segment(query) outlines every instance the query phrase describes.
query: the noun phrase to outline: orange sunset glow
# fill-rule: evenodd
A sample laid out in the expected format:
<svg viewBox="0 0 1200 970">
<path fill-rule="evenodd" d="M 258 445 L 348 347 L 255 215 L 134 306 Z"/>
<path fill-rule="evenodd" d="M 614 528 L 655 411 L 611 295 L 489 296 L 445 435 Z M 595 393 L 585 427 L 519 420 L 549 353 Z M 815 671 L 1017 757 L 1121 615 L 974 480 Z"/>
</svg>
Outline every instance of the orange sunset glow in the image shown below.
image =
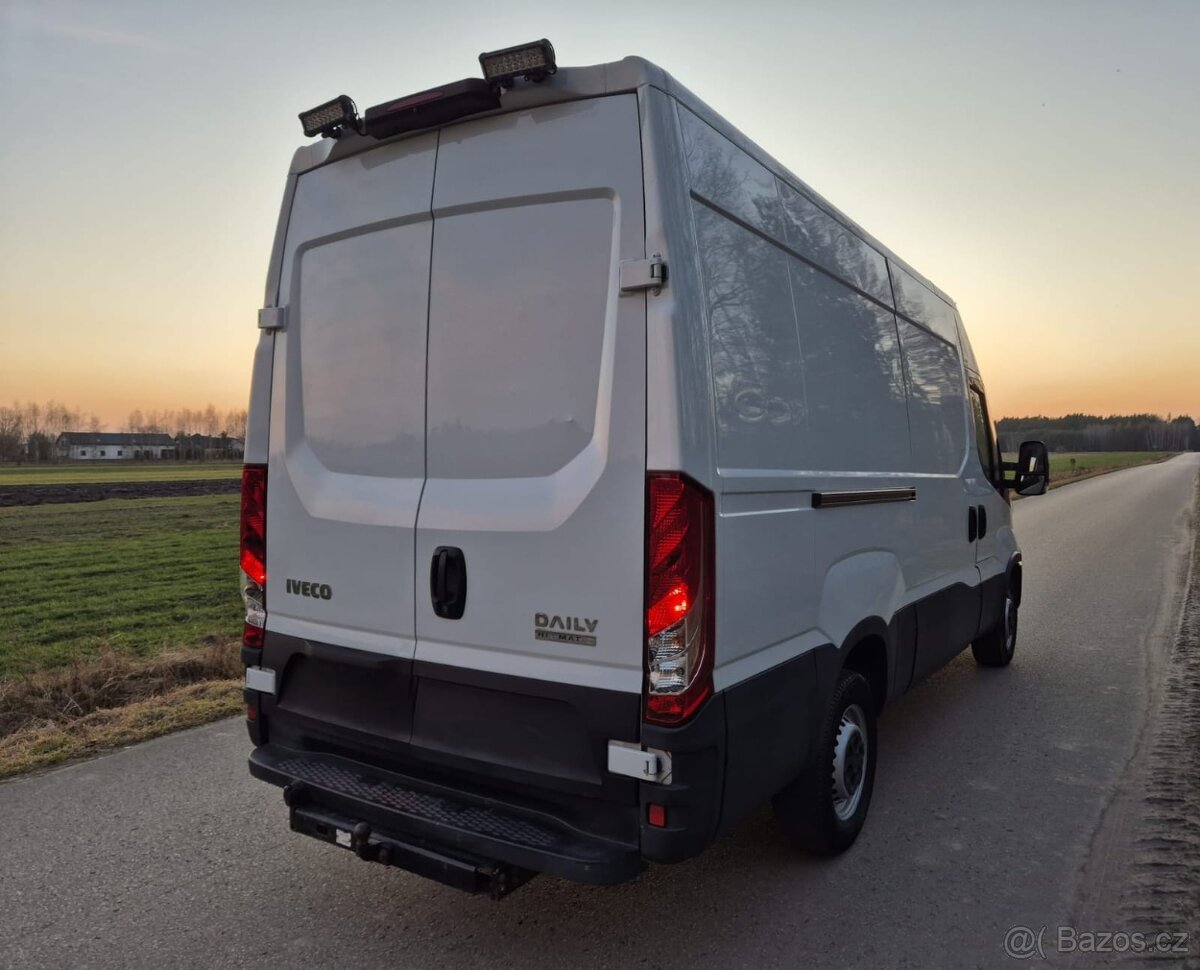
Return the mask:
<svg viewBox="0 0 1200 970">
<path fill-rule="evenodd" d="M 353 42 L 315 43 L 331 8 L 318 4 L 8 2 L 0 4 L 3 141 L 0 158 L 0 402 L 55 399 L 98 415 L 106 428 L 120 429 L 133 409 L 244 408 L 268 257 L 290 153 L 304 141 L 296 113 L 344 91 L 364 106 L 478 72 L 478 51 L 547 35 L 563 64 L 587 64 L 638 53 L 662 65 L 816 189 L 956 299 L 985 374 L 994 415 L 1149 412 L 1200 415 L 1200 177 L 1196 105 L 1200 103 L 1200 5 L 1187 2 L 958 4 L 665 3 L 654 6 L 662 30 L 642 30 L 645 4 L 388 4 L 346 14 Z"/>
</svg>

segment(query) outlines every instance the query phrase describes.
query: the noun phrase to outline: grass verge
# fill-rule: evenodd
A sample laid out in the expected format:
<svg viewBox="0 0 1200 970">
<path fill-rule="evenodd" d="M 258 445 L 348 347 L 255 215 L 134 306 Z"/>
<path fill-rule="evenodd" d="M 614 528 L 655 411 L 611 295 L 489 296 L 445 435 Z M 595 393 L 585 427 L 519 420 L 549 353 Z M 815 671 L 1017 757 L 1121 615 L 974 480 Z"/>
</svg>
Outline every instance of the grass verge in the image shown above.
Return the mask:
<svg viewBox="0 0 1200 970">
<path fill-rule="evenodd" d="M 0 629 L 0 682 L 51 668 L 83 664 L 109 650 L 147 658 L 168 649 L 232 639 L 241 635 L 241 604 L 237 589 L 239 499 L 236 494 L 197 497 L 121 500 L 0 509 L 0 589 L 3 593 L 4 622 Z"/>
<path fill-rule="evenodd" d="M 1051 465 L 1051 482 L 1049 487 L 1053 489 L 1060 486 L 1126 468 L 1162 462 L 1177 455 L 1173 452 L 1083 452 L 1079 453 L 1052 453 L 1050 457 Z"/>
<path fill-rule="evenodd" d="M 0 682 L 0 778 L 147 739 L 237 713 L 242 705 L 240 643 L 230 640 L 187 650 L 166 651 L 150 659 L 137 659 L 112 650 L 82 662 Z"/>
<path fill-rule="evenodd" d="M 243 465 L 239 462 L 168 462 L 140 463 L 121 461 L 88 461 L 48 465 L 0 465 L 0 485 L 69 484 L 116 482 L 185 481 L 240 478 Z"/>
<path fill-rule="evenodd" d="M 0 586 L 4 621 L 0 628 L 0 778 L 142 740 L 239 712 L 241 705 L 241 604 L 236 585 L 238 502 L 236 494 L 199 497 L 123 500 L 0 509 Z"/>
<path fill-rule="evenodd" d="M 240 680 L 203 681 L 175 689 L 160 696 L 114 709 L 106 709 L 75 719 L 38 727 L 31 727 L 0 737 L 0 779 L 145 740 L 235 714 L 242 708 L 242 684 Z"/>
<path fill-rule="evenodd" d="M 1059 452 L 1050 454 L 1051 489 L 1126 468 L 1165 461 L 1176 456 L 1177 452 Z M 1003 460 L 1014 463 L 1017 459 L 1017 453 L 1004 453 Z"/>
</svg>

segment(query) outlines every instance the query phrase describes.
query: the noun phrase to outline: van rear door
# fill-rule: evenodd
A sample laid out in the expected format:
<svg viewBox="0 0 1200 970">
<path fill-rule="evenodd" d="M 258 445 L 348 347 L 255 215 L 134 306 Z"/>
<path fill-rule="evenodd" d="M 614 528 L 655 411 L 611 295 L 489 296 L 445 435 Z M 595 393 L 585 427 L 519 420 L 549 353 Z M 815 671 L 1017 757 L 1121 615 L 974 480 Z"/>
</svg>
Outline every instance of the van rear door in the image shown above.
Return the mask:
<svg viewBox="0 0 1200 970">
<path fill-rule="evenodd" d="M 414 529 L 424 474 L 426 321 L 432 225 L 430 211 L 437 136 L 430 134 L 363 153 L 312 170 L 298 177 L 281 272 L 280 301 L 288 304 L 286 328 L 277 335 L 273 370 L 267 506 L 267 631 L 313 642 L 357 649 L 375 664 L 411 660 L 414 649 Z M 302 705 L 310 715 L 336 721 L 351 718 L 352 691 L 329 686 L 337 671 L 309 651 L 287 671 L 281 703 Z M 397 715 L 386 731 L 393 739 L 407 740 L 405 677 L 386 689 Z M 373 676 L 365 670 L 345 673 L 344 688 Z"/>
<path fill-rule="evenodd" d="M 416 526 L 416 672 L 418 679 L 413 745 L 488 751 L 487 757 L 518 759 L 542 747 L 542 773 L 602 782 L 605 737 L 637 739 L 643 670 L 643 580 L 645 476 L 645 295 L 619 292 L 619 262 L 646 255 L 637 97 L 631 94 L 549 106 L 457 125 L 442 131 L 434 189 L 427 390 L 427 477 Z M 465 607 L 460 617 L 439 614 L 434 604 L 447 554 L 466 571 Z M 471 738 L 461 717 L 448 724 L 444 708 L 473 703 L 497 702 L 490 725 Z M 600 689 L 623 697 L 616 720 L 588 716 L 578 688 Z M 541 699 L 497 700 L 511 685 L 504 677 L 518 678 Z M 452 681 L 470 682 L 481 690 L 465 694 Z"/>
</svg>

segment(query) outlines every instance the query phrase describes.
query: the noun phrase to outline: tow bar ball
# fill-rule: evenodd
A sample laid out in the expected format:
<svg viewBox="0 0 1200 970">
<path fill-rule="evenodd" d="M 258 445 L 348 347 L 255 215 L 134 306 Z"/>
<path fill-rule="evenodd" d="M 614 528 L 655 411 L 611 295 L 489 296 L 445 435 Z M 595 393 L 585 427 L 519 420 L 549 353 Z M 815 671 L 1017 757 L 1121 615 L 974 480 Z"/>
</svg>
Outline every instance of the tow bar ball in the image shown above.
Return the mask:
<svg viewBox="0 0 1200 970">
<path fill-rule="evenodd" d="M 299 114 L 305 136 L 339 138 L 348 131 L 360 134 L 370 134 L 372 114 L 384 109 L 390 112 L 403 109 L 415 112 L 429 103 L 453 96 L 460 100 L 470 96 L 475 110 L 483 110 L 498 106 L 481 97 L 478 91 L 461 89 L 467 82 L 461 81 L 367 110 L 365 126 L 352 99 L 345 94 Z M 511 89 L 518 78 L 539 83 L 557 72 L 555 52 L 552 44 L 544 38 L 534 42 L 480 54 L 479 60 L 485 82 L 497 96 L 502 89 Z M 444 119 L 431 117 L 425 123 L 442 123 Z M 402 131 L 421 126 L 409 124 Z"/>
</svg>

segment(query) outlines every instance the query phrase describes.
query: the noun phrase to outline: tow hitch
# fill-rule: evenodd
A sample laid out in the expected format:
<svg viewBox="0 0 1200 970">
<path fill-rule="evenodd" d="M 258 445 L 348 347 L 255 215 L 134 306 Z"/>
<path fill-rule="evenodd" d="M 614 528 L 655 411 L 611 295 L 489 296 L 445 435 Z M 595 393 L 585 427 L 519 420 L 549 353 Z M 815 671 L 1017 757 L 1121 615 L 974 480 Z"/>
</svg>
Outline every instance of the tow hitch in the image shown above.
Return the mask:
<svg viewBox="0 0 1200 970">
<path fill-rule="evenodd" d="M 473 894 L 486 893 L 494 899 L 501 899 L 537 875 L 535 871 L 508 864 L 461 854 L 449 855 L 442 848 L 424 844 L 419 841 L 374 830 L 367 822 L 350 818 L 308 803 L 308 786 L 298 780 L 286 786 L 283 792 L 292 830 L 350 850 L 362 860 L 400 868 Z"/>
</svg>

